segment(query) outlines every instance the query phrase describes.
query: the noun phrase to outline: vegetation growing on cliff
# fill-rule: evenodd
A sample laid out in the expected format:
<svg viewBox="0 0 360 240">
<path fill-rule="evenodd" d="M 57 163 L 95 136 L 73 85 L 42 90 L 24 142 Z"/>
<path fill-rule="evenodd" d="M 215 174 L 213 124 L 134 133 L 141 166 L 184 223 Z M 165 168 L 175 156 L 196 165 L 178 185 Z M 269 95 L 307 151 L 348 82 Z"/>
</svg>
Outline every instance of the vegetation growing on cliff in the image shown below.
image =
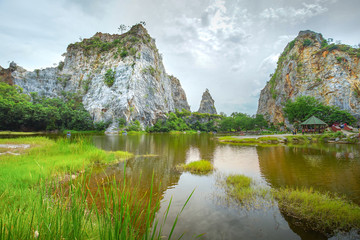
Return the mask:
<svg viewBox="0 0 360 240">
<path fill-rule="evenodd" d="M 104 83 L 109 87 L 110 87 L 114 84 L 115 78 L 115 76 L 116 72 L 114 70 L 110 69 L 109 68 L 105 74 L 104 79 Z"/>
<path fill-rule="evenodd" d="M 22 93 L 22 89 L 16 86 L 11 86 L 5 83 L 0 83 L 0 130 L 31 130 L 33 131 L 63 129 L 82 130 L 102 130 L 109 124 L 101 123 L 93 123 L 92 119 L 89 113 L 85 110 L 80 98 L 68 93 L 64 93 L 63 99 L 57 98 L 48 98 L 40 97 L 34 92 L 31 97 Z"/>
<path fill-rule="evenodd" d="M 309 96 L 299 96 L 294 101 L 288 100 L 283 109 L 285 113 L 285 115 L 291 123 L 297 122 L 299 123 L 304 121 L 313 115 L 319 118 L 331 126 L 334 123 L 345 123 L 352 124 L 356 122 L 356 118 L 346 111 L 342 110 L 335 106 L 326 106 L 322 103 L 317 100 L 313 97 Z"/>
</svg>

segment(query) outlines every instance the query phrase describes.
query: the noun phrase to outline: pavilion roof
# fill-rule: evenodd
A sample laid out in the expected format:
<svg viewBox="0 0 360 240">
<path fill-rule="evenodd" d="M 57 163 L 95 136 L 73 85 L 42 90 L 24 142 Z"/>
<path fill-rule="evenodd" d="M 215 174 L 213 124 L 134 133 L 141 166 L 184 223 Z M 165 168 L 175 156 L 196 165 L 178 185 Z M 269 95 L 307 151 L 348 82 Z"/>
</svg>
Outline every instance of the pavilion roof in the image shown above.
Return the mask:
<svg viewBox="0 0 360 240">
<path fill-rule="evenodd" d="M 302 125 L 328 125 L 325 122 L 314 116 L 311 116 L 310 118 L 305 121 L 300 124 Z"/>
</svg>

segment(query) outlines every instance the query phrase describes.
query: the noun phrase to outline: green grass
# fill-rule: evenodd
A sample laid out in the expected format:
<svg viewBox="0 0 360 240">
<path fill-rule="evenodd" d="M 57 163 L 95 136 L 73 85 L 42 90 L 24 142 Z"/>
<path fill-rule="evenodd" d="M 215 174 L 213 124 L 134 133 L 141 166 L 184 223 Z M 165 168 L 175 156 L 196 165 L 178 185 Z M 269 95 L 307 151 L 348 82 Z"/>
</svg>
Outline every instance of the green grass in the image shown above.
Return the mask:
<svg viewBox="0 0 360 240">
<path fill-rule="evenodd" d="M 273 145 L 279 143 L 283 141 L 279 138 L 275 137 L 267 137 L 249 138 L 238 138 L 231 136 L 227 136 L 225 137 L 221 137 L 220 136 L 219 141 L 223 143 L 228 143 L 246 145 L 255 145 L 253 144 L 260 145 Z"/>
<path fill-rule="evenodd" d="M 20 144 L 21 143 L 30 144 L 33 148 L 29 149 L 26 154 L 16 156 L 2 155 L 0 158 L 0 180 L 2 183 L 0 187 L 0 191 L 17 188 L 24 189 L 37 183 L 39 179 L 47 179 L 58 176 L 83 170 L 95 163 L 108 163 L 117 161 L 134 156 L 131 153 L 117 152 L 106 152 L 97 148 L 86 141 L 81 139 L 75 139 L 71 142 L 66 139 L 62 139 L 55 142 L 44 137 L 31 137 L 33 138 L 0 139 L 0 143 Z"/>
<path fill-rule="evenodd" d="M 187 164 L 183 164 L 179 166 L 178 167 L 179 170 L 188 171 L 192 173 L 199 174 L 205 174 L 209 173 L 214 170 L 214 168 L 210 161 L 204 160 L 198 160 L 200 161 L 195 161 Z"/>
<path fill-rule="evenodd" d="M 359 142 L 357 138 L 352 139 L 346 138 L 344 134 L 340 132 L 335 133 L 311 134 L 302 135 L 302 134 L 280 137 L 268 137 L 246 138 L 239 138 L 232 136 L 219 137 L 219 141 L 222 143 L 234 144 L 245 145 L 254 145 L 269 146 L 284 143 L 291 145 L 303 145 L 311 143 L 318 143 L 327 142 L 329 139 L 334 141 L 337 137 L 348 143 L 354 143 Z M 283 139 L 286 138 L 286 141 Z"/>
<path fill-rule="evenodd" d="M 314 230 L 325 234 L 330 233 L 334 233 L 340 231 L 349 231 L 352 229 L 360 229 L 360 207 L 342 197 L 337 196 L 328 192 L 321 193 L 312 189 L 302 189 L 284 188 L 268 190 L 258 187 L 251 178 L 244 175 L 231 175 L 226 178 L 225 187 L 227 195 L 244 205 L 256 205 L 258 199 L 264 199 L 271 203 L 274 199 L 277 200 L 280 211 L 286 215 L 296 219 L 305 226 Z"/>
<path fill-rule="evenodd" d="M 86 131 L 70 130 L 63 130 L 62 132 L 63 134 L 67 134 L 67 132 L 70 132 L 72 134 L 85 134 L 100 133 L 104 133 L 104 131 L 90 130 Z"/>
<path fill-rule="evenodd" d="M 226 178 L 226 182 L 227 186 L 234 186 L 236 188 L 249 188 L 252 181 L 252 179 L 251 178 L 244 175 L 231 175 Z"/>
<path fill-rule="evenodd" d="M 0 131 L 0 135 L 32 135 L 41 134 L 44 132 L 21 132 L 5 131 Z"/>
<path fill-rule="evenodd" d="M 132 154 L 125 152 L 106 152 L 95 147 L 85 140 L 76 137 L 70 141 L 65 139 L 53 141 L 43 137 L 32 137 L 34 138 L 0 139 L 0 143 L 18 144 L 23 143 L 29 144 L 33 147 L 25 154 L 18 156 L 0 156 L 0 216 L 0 239 L 32 239 L 38 233 L 38 239 L 160 239 L 162 235 L 162 226 L 165 222 L 167 214 L 170 208 L 170 203 L 163 224 L 156 222 L 152 225 L 160 205 L 160 195 L 153 193 L 153 183 L 147 192 L 138 192 L 138 186 L 129 185 L 124 181 L 116 181 L 116 179 L 107 177 L 105 181 L 97 182 L 96 178 L 91 177 L 91 166 L 96 163 L 108 163 L 130 158 Z M 67 182 L 60 182 L 59 176 L 80 171 L 86 170 L 84 174 L 79 174 L 75 181 L 71 179 Z M 171 236 L 175 227 L 179 216 L 178 215 L 168 236 Z M 185 203 L 183 209 L 189 201 L 191 194 Z"/>
<path fill-rule="evenodd" d="M 188 130 L 184 131 L 170 131 L 169 134 L 177 135 L 178 134 L 197 134 L 197 131 L 193 130 Z"/>
<path fill-rule="evenodd" d="M 353 228 L 358 229 L 360 228 L 360 207 L 342 198 L 336 196 L 332 196 L 328 193 L 322 193 L 315 191 L 312 189 L 295 189 L 283 188 L 274 191 L 274 195 L 279 204 L 279 208 L 286 214 L 306 223 L 306 225 L 314 230 L 326 233 L 336 231 L 348 231 Z"/>
<path fill-rule="evenodd" d="M 229 196 L 234 199 L 238 202 L 245 206 L 249 207 L 253 204 L 256 207 L 255 205 L 255 201 L 257 205 L 257 200 L 261 199 L 265 199 L 268 194 L 267 190 L 262 188 L 258 188 L 255 183 L 251 178 L 241 174 L 237 174 L 233 175 L 230 175 L 226 177 L 225 184 L 225 188 L 228 195 Z"/>
</svg>

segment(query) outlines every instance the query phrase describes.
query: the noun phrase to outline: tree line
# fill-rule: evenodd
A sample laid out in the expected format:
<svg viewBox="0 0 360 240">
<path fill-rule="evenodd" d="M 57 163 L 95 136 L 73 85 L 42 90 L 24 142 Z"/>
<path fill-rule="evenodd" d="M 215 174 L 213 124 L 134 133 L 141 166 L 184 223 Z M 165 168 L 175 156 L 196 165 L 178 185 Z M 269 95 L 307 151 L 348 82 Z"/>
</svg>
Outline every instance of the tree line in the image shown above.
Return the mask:
<svg viewBox="0 0 360 240">
<path fill-rule="evenodd" d="M 109 123 L 102 122 L 94 123 L 89 113 L 85 109 L 81 101 L 81 98 L 76 96 L 76 94 L 66 93 L 63 94 L 63 98 L 49 98 L 41 97 L 36 93 L 31 93 L 31 95 L 24 94 L 19 86 L 11 86 L 5 83 L 0 83 L 0 130 L 25 131 L 61 130 L 66 129 L 78 130 L 82 131 L 87 130 L 102 130 L 106 128 Z"/>
</svg>

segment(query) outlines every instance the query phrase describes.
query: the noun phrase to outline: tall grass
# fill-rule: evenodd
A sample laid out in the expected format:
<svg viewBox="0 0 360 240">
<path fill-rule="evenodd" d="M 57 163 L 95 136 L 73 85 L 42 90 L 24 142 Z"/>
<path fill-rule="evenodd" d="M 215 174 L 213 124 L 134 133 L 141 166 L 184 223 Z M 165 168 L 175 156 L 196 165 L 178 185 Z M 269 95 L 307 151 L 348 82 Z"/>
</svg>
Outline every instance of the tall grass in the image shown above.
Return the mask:
<svg viewBox="0 0 360 240">
<path fill-rule="evenodd" d="M 95 179 L 89 174 L 80 175 L 73 181 L 70 177 L 70 182 L 60 182 L 57 176 L 87 169 L 91 171 L 90 166 L 96 163 L 106 163 L 133 156 L 124 152 L 105 152 L 92 146 L 88 141 L 79 138 L 73 141 L 65 140 L 52 141 L 45 138 L 26 138 L 28 139 L 11 140 L 12 143 L 33 143 L 35 147 L 25 154 L 20 156 L 0 156 L 0 179 L 3 183 L 0 187 L 0 239 L 31 239 L 35 238 L 42 239 L 160 239 L 163 233 L 161 232 L 162 226 L 156 223 L 152 226 L 155 214 L 160 205 L 160 196 L 153 193 L 153 184 L 148 192 L 140 193 L 137 186 L 127 184 L 124 171 L 124 180 L 119 181 L 109 177 L 104 181 L 97 183 L 94 188 L 91 182 Z M 176 227 L 177 219 L 172 227 Z M 171 236 L 173 230 L 168 234 Z"/>
<path fill-rule="evenodd" d="M 38 233 L 38 239 L 160 239 L 163 234 L 161 230 L 162 226 L 156 223 L 152 229 L 152 223 L 155 217 L 155 214 L 160 205 L 160 199 L 153 199 L 152 186 L 150 192 L 146 193 L 140 193 L 126 186 L 124 182 L 119 183 L 114 179 L 108 181 L 107 187 L 98 186 L 98 190 L 93 194 L 86 183 L 86 177 L 76 182 L 71 182 L 68 186 L 51 183 L 43 183 L 37 188 L 32 189 L 28 191 L 26 197 L 22 198 L 16 205 L 12 204 L 3 205 L 2 208 L 0 224 L 0 239 L 32 239 Z M 177 218 L 173 226 L 174 229 L 177 222 Z M 173 230 L 168 235 L 171 237 Z M 184 204 L 185 207 L 189 199 Z"/>
</svg>

